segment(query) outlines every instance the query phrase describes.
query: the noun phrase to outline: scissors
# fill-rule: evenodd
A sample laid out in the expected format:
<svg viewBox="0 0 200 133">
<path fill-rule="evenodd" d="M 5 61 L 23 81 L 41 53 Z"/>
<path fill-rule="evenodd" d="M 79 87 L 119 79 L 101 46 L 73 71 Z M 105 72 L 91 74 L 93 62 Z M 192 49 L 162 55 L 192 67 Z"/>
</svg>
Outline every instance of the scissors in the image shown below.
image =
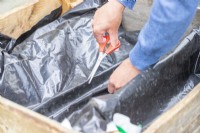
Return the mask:
<svg viewBox="0 0 200 133">
<path fill-rule="evenodd" d="M 104 36 L 105 40 L 106 39 L 105 43 L 101 44 L 99 44 L 99 55 L 96 63 L 91 73 L 88 78 L 89 82 L 88 80 L 88 84 L 90 84 L 93 78 L 101 63 L 104 58 L 108 55 L 112 53 L 117 49 L 120 47 L 120 42 L 117 46 L 113 47 L 109 42 L 110 40 L 110 36 L 108 35 Z M 105 46 L 109 45 L 108 46 L 108 47 Z"/>
</svg>

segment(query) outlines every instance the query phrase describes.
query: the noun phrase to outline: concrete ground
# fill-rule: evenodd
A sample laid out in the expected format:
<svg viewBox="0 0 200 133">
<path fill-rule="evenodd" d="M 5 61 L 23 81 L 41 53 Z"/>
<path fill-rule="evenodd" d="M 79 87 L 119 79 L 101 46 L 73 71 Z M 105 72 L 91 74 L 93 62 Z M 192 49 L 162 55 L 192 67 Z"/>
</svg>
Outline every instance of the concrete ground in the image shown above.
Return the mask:
<svg viewBox="0 0 200 133">
<path fill-rule="evenodd" d="M 140 30 L 143 26 L 147 20 L 150 12 L 151 6 L 153 2 L 153 0 L 138 0 L 135 6 L 134 7 L 133 11 L 128 9 L 127 8 L 124 12 L 123 18 L 122 25 L 123 26 L 125 30 L 130 31 Z M 193 29 L 199 26 L 200 26 L 200 10 L 197 10 L 196 16 L 195 17 L 193 21 L 189 27 L 188 27 L 187 31 L 184 36 L 189 34 L 191 31 Z"/>
</svg>

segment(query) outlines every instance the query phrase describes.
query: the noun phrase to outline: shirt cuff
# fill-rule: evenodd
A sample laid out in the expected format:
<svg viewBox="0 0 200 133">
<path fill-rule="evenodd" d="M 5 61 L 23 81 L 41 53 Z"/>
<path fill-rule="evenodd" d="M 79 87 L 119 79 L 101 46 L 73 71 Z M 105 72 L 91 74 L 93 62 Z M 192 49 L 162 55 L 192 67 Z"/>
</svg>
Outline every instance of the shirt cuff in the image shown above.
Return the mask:
<svg viewBox="0 0 200 133">
<path fill-rule="evenodd" d="M 146 70 L 149 66 L 155 64 L 159 59 L 159 57 L 152 56 L 155 54 L 148 54 L 145 52 L 144 51 L 141 47 L 142 46 L 138 43 L 137 43 L 134 48 L 133 48 L 129 54 L 130 62 L 131 60 L 132 65 L 141 71 L 142 71 Z"/>
<path fill-rule="evenodd" d="M 134 5 L 136 1 L 137 0 L 117 0 L 126 7 L 132 10 Z"/>
</svg>

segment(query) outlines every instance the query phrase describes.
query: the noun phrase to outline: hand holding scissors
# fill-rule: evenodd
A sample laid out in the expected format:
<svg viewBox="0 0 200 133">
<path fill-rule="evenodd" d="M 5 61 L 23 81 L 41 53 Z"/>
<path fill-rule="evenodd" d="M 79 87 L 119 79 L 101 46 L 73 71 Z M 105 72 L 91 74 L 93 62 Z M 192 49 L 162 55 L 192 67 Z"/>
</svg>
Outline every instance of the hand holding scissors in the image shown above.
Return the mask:
<svg viewBox="0 0 200 133">
<path fill-rule="evenodd" d="M 96 63 L 91 73 L 88 78 L 89 81 L 87 82 L 90 84 L 93 78 L 101 63 L 104 58 L 108 55 L 112 53 L 117 49 L 120 47 L 120 43 L 114 47 L 109 43 L 110 39 L 110 37 L 108 36 L 104 36 L 105 40 L 106 39 L 105 43 L 101 44 L 99 44 L 99 55 Z M 108 48 L 106 47 L 108 44 Z"/>
</svg>

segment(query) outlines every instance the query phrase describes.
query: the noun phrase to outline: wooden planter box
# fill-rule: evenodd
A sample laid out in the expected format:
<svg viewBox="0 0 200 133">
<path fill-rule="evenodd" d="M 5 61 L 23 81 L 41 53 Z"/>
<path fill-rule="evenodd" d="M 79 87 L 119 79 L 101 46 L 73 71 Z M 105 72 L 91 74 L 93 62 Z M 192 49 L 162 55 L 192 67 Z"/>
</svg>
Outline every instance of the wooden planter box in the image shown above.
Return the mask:
<svg viewBox="0 0 200 133">
<path fill-rule="evenodd" d="M 148 127 L 144 133 L 200 133 L 200 84 L 198 84 L 189 94 L 173 107 L 171 109 L 164 113 Z"/>
<path fill-rule="evenodd" d="M 27 31 L 38 22 L 52 11 L 62 6 L 63 10 L 63 13 L 72 8 L 83 0 L 30 0 L 22 5 L 10 10 L 2 15 L 0 11 L 0 32 L 10 37 L 14 38 L 18 38 L 22 34 Z M 0 133 L 75 133 L 77 132 L 62 127 L 59 123 L 39 114 L 25 108 L 1 97 L 0 98 Z M 174 133 L 172 132 L 180 133 L 185 132 L 192 133 L 200 133 L 200 83 L 182 100 L 172 108 L 163 114 L 152 123 L 143 133 Z M 48 6 L 45 4 L 48 3 Z M 20 17 L 23 16 L 23 18 Z"/>
<path fill-rule="evenodd" d="M 3 133 L 77 133 L 74 131 L 70 130 L 63 127 L 57 122 L 53 121 L 46 117 L 25 108 L 12 102 L 0 97 L 0 132 Z M 173 132 L 180 133 L 199 133 L 200 131 L 200 84 L 198 84 L 187 96 L 172 108 L 163 114 L 148 127 L 144 132 L 145 133 L 175 133 Z"/>
<path fill-rule="evenodd" d="M 77 133 L 74 131 L 70 130 L 63 127 L 58 123 L 46 117 L 32 111 L 16 104 L 12 102 L 1 97 L 0 98 L 0 133 Z"/>
<path fill-rule="evenodd" d="M 8 6 L 10 4 L 6 4 L 6 0 L 2 0 L 2 4 L 0 0 L 0 34 L 1 33 L 10 37 L 16 39 L 22 34 L 29 30 L 35 25 L 43 18 L 48 15 L 54 10 L 62 6 L 62 13 L 63 13 L 74 7 L 76 5 L 82 2 L 84 0 L 24 0 L 24 2 L 15 7 L 11 9 L 7 9 L 5 12 L 1 10 L 4 6 Z M 7 1 L 11 3 L 13 1 L 11 1 L 9 0 Z"/>
</svg>

